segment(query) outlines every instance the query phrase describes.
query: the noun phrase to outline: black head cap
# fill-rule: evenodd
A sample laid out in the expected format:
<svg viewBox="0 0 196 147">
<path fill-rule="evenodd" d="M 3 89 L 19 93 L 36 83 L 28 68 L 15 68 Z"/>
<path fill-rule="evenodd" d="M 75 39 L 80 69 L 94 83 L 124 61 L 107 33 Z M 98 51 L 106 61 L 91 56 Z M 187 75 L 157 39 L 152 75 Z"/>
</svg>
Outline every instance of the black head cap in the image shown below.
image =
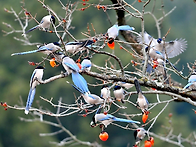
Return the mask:
<svg viewBox="0 0 196 147">
<path fill-rule="evenodd" d="M 92 118 L 91 124 L 90 122 L 91 127 L 95 127 L 96 126 L 95 117 L 95 113 Z"/>
<path fill-rule="evenodd" d="M 139 131 L 135 130 L 134 133 L 134 137 L 136 140 L 137 136 L 137 132 Z"/>
<path fill-rule="evenodd" d="M 103 85 L 101 89 L 109 87 L 108 85 Z"/>
<path fill-rule="evenodd" d="M 59 46 L 60 47 L 61 46 L 60 43 L 56 42 L 53 42 L 53 44 Z"/>
<path fill-rule="evenodd" d="M 83 59 L 91 60 L 90 59 L 90 57 L 88 56 Z"/>
<path fill-rule="evenodd" d="M 118 90 L 121 89 L 121 86 L 117 85 L 114 87 L 114 90 Z"/>
<path fill-rule="evenodd" d="M 114 42 L 114 38 L 109 38 L 109 39 L 108 43 L 111 44 Z"/>
<path fill-rule="evenodd" d="M 160 38 L 158 38 L 157 41 L 159 44 L 161 43 L 162 39 Z"/>
<path fill-rule="evenodd" d="M 55 18 L 52 14 L 51 16 L 51 20 L 54 25 L 55 23 Z"/>
<path fill-rule="evenodd" d="M 37 66 L 36 69 L 46 69 L 42 66 Z"/>
<path fill-rule="evenodd" d="M 196 75 L 196 71 L 193 71 L 191 75 Z"/>
<path fill-rule="evenodd" d="M 95 113 L 92 118 L 92 120 L 94 123 L 95 124 L 96 124 L 95 119 Z"/>
<path fill-rule="evenodd" d="M 148 45 L 145 49 L 145 50 L 147 53 L 149 49 Z"/>
</svg>

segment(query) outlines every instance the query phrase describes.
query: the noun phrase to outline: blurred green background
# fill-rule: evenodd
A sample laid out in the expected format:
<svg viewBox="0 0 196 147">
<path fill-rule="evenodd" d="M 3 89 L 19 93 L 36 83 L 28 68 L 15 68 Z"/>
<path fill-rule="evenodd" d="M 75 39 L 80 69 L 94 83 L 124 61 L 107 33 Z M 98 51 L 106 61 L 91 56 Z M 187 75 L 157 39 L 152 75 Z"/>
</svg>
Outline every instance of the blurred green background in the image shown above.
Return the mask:
<svg viewBox="0 0 196 147">
<path fill-rule="evenodd" d="M 32 61 L 37 62 L 41 61 L 42 54 L 31 54 L 23 56 L 17 56 L 11 57 L 11 53 L 36 49 L 36 46 L 25 46 L 20 42 L 13 38 L 16 37 L 22 38 L 20 33 L 14 33 L 7 36 L 6 37 L 2 31 L 0 43 L 1 44 L 0 65 L 0 101 L 6 102 L 10 105 L 21 105 L 21 97 L 23 101 L 23 105 L 25 105 L 29 89 L 29 81 L 34 67 L 28 65 L 28 61 Z M 38 135 L 41 133 L 50 133 L 59 129 L 37 122 L 29 123 L 20 121 L 18 117 L 32 118 L 32 115 L 25 115 L 24 111 L 9 109 L 5 112 L 2 106 L 0 108 L 0 147 L 8 147 L 24 146 L 28 147 L 41 146 L 55 146 L 49 141 L 56 141 L 58 142 L 69 136 L 65 133 L 56 136 L 42 137 Z M 178 38 L 185 38 L 188 43 L 188 48 L 183 54 L 171 60 L 173 62 L 177 61 L 180 57 L 180 61 L 177 66 L 181 70 L 184 66 L 184 75 L 188 75 L 189 72 L 186 63 L 194 63 L 196 53 L 194 45 L 196 31 L 195 27 L 196 21 L 196 4 L 192 1 L 163 0 L 164 6 L 163 8 L 166 13 L 176 6 L 175 11 L 165 18 L 161 26 L 162 34 L 164 36 L 171 26 L 171 30 L 166 39 L 168 41 Z M 133 131 L 124 130 L 112 125 L 108 126 L 109 139 L 105 142 L 100 141 L 98 137 L 100 130 L 99 128 L 91 128 L 89 124 L 92 116 L 82 117 L 75 113 L 74 115 L 60 118 L 62 124 L 81 140 L 91 142 L 96 141 L 104 146 L 132 146 L 135 141 L 133 137 Z M 185 139 L 191 132 L 196 130 L 196 117 L 192 109 L 196 109 L 191 104 L 184 103 L 171 102 L 167 108 L 159 117 L 157 121 L 151 130 L 158 134 L 167 134 L 165 127 L 172 126 L 177 136 L 180 132 Z M 69 32 L 79 40 L 85 37 L 80 33 L 86 31 L 87 24 L 92 22 L 97 33 L 105 33 L 110 26 L 107 16 L 102 10 L 97 10 L 95 7 L 91 6 L 84 11 L 74 11 L 71 24 L 74 28 Z M 40 95 L 48 99 L 53 97 L 56 104 L 61 96 L 64 103 L 74 103 L 75 100 L 73 96 L 74 89 L 65 82 L 72 79 L 68 77 L 65 79 L 60 79 L 48 84 L 38 86 L 33 106 L 37 108 L 41 106 L 54 112 L 57 110 L 39 98 Z M 5 22 L 10 24 L 16 29 L 21 29 L 13 14 L 5 12 L 4 8 L 9 10 L 11 7 L 19 14 L 23 5 L 19 0 L 7 0 L 5 1 L 0 1 L 1 8 L 0 11 L 1 22 Z M 48 14 L 39 2 L 35 0 L 30 1 L 24 0 L 26 9 L 33 15 L 37 14 L 37 20 L 41 20 L 43 16 Z M 45 43 L 58 41 L 58 38 L 53 34 L 49 34 L 36 30 L 28 35 L 32 35 L 31 42 L 36 42 Z M 154 37 L 157 38 L 157 32 L 154 21 L 150 15 L 145 15 L 145 30 Z M 45 0 L 45 3 L 49 5 L 58 15 L 64 17 L 65 11 L 61 9 L 61 6 L 57 0 Z M 57 74 L 64 70 L 61 66 L 52 69 L 47 61 L 43 80 Z M 119 56 L 125 66 L 130 61 L 132 57 L 116 47 L 115 54 Z M 130 26 L 134 26 L 137 32 L 141 32 L 141 24 L 140 19 L 132 18 L 126 21 Z M 92 62 L 98 65 L 103 65 L 107 57 L 103 55 L 96 55 L 92 58 Z M 155 12 L 155 16 L 162 16 L 161 6 L 161 2 L 156 2 Z M 106 10 L 113 24 L 116 22 L 116 15 L 114 10 Z M 125 109 L 128 114 L 135 113 L 139 113 L 139 111 L 129 104 L 124 104 L 129 108 Z M 155 138 L 155 146 L 163 147 L 164 146 L 174 146 Z M 159 105 L 152 109 L 151 117 L 155 116 L 165 105 Z M 173 78 L 184 85 L 188 82 L 187 81 L 173 74 L 172 75 Z M 91 92 L 100 95 L 100 87 L 90 87 Z M 150 102 L 155 102 L 156 100 L 154 95 L 146 95 Z M 142 11 L 142 3 L 136 2 L 134 6 Z M 10 31 L 11 30 L 1 23 L 0 30 Z M 56 122 L 54 118 L 45 115 L 43 119 Z M 95 79 L 85 76 L 86 80 L 90 83 L 94 83 Z M 154 1 L 152 0 L 146 9 L 151 11 Z M 30 21 L 28 29 L 37 24 L 33 21 Z M 168 114 L 173 113 L 171 125 L 169 122 Z M 98 4 L 98 0 L 88 0 L 92 4 Z M 135 103 L 136 97 L 132 95 L 131 100 Z M 111 4 L 111 1 L 105 1 L 101 4 Z M 161 100 L 168 99 L 168 97 L 160 96 Z M 106 47 L 104 50 L 110 52 L 112 51 Z M 131 64 L 127 69 L 133 70 Z M 84 7 L 81 3 L 78 8 Z M 64 0 L 64 5 L 68 2 Z M 19 15 L 24 16 L 23 12 Z M 120 110 L 121 114 L 125 111 Z M 130 89 L 135 91 L 135 88 Z M 189 147 L 189 144 L 184 145 Z M 141 119 L 139 116 L 137 119 Z M 92 35 L 94 35 L 92 30 Z"/>
</svg>

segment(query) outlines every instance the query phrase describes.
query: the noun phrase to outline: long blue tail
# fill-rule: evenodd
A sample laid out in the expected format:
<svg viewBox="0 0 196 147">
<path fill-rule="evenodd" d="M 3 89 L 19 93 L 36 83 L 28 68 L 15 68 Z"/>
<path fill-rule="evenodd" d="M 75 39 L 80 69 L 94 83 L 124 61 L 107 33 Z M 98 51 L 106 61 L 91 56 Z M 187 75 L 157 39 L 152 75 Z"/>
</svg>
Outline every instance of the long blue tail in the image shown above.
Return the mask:
<svg viewBox="0 0 196 147">
<path fill-rule="evenodd" d="M 38 25 L 34 27 L 25 32 L 25 34 L 26 34 L 40 27 L 38 26 L 40 25 Z"/>
<path fill-rule="evenodd" d="M 182 89 L 184 90 L 191 86 L 193 83 L 189 83 Z"/>
<path fill-rule="evenodd" d="M 30 87 L 30 89 L 27 101 L 25 110 L 25 114 L 28 114 L 29 112 L 29 110 L 33 102 L 36 91 L 36 88 L 32 89 Z"/>
<path fill-rule="evenodd" d="M 82 92 L 83 93 L 89 92 L 88 86 L 86 81 L 83 77 L 82 75 L 81 75 L 77 72 L 72 72 L 72 79 L 73 83 L 77 86 L 75 87 L 78 87 Z"/>
<path fill-rule="evenodd" d="M 129 25 L 121 25 L 123 26 L 118 26 L 118 29 L 121 30 L 130 30 L 131 31 L 135 29 L 134 27 L 130 27 Z"/>
<path fill-rule="evenodd" d="M 85 94 L 82 90 L 75 86 L 76 85 L 71 84 L 76 90 L 83 94 Z"/>
<path fill-rule="evenodd" d="M 142 91 L 139 83 L 137 79 L 134 80 L 135 87 L 137 91 L 137 93 L 142 93 Z"/>
<path fill-rule="evenodd" d="M 16 53 L 11 54 L 11 56 L 18 55 L 22 55 L 34 53 L 38 52 L 40 50 L 34 50 L 32 51 L 28 51 L 24 52 Z"/>
<path fill-rule="evenodd" d="M 115 121 L 124 122 L 131 123 L 135 123 L 140 124 L 140 122 L 139 121 L 135 121 L 126 119 L 118 118 L 115 117 L 113 120 Z"/>
<path fill-rule="evenodd" d="M 179 72 L 181 71 L 173 64 L 167 60 L 166 59 L 166 63 L 169 63 L 170 65 L 171 66 Z"/>
</svg>

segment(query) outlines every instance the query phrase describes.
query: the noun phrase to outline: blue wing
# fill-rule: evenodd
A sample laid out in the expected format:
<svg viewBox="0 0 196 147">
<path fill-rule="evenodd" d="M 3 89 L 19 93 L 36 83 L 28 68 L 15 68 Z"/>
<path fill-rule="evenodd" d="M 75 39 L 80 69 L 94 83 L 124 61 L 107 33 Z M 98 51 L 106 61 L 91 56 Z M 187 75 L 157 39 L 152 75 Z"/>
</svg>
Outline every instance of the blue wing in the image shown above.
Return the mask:
<svg viewBox="0 0 196 147">
<path fill-rule="evenodd" d="M 43 51 L 47 50 L 52 51 L 52 49 L 50 48 L 45 47 L 47 46 L 42 46 L 38 48 L 38 51 Z"/>
<path fill-rule="evenodd" d="M 88 94 L 89 97 L 93 99 L 97 99 L 95 98 L 90 94 Z"/>
<path fill-rule="evenodd" d="M 104 117 L 100 119 L 100 121 L 109 120 L 113 120 L 115 117 L 110 114 L 106 114 L 108 115 L 104 115 Z"/>
<path fill-rule="evenodd" d="M 82 42 L 69 42 L 65 45 L 82 45 L 84 43 Z"/>
<path fill-rule="evenodd" d="M 91 66 L 90 62 L 89 64 L 82 63 L 81 66 L 82 66 L 81 70 L 85 69 L 86 68 L 91 67 Z"/>
<path fill-rule="evenodd" d="M 36 88 L 32 89 L 31 87 L 30 89 L 27 101 L 25 110 L 25 114 L 28 114 L 30 108 L 33 102 L 36 91 Z"/>
<path fill-rule="evenodd" d="M 164 59 L 164 55 L 159 51 L 155 51 L 157 55 L 158 54 L 161 55 Z"/>
<path fill-rule="evenodd" d="M 130 27 L 129 25 L 121 25 L 123 26 L 118 26 L 118 29 L 121 30 L 134 30 L 134 27 Z"/>
<path fill-rule="evenodd" d="M 78 68 L 77 64 L 72 64 L 65 62 L 64 63 L 64 64 L 74 71 L 77 72 L 79 72 L 79 66 Z"/>
<path fill-rule="evenodd" d="M 195 78 L 190 77 L 188 81 L 188 83 L 191 83 L 196 82 L 196 78 L 194 77 Z"/>
<path fill-rule="evenodd" d="M 30 86 L 32 89 L 32 85 L 34 81 L 33 80 L 36 73 L 36 70 L 34 70 L 31 77 L 30 82 Z"/>
<path fill-rule="evenodd" d="M 95 42 L 92 40 L 87 40 L 83 42 L 82 41 L 82 46 L 80 47 L 84 47 L 89 46 L 93 43 Z"/>
<path fill-rule="evenodd" d="M 76 72 L 73 72 L 72 75 L 72 79 L 73 83 L 77 86 L 75 87 L 78 87 L 82 92 L 83 93 L 89 92 L 88 86 L 86 81 L 83 77 L 83 76 Z"/>
<path fill-rule="evenodd" d="M 149 105 L 149 103 L 146 97 L 143 95 L 148 105 Z"/>
<path fill-rule="evenodd" d="M 189 83 L 182 89 L 184 90 L 191 86 L 193 83 Z"/>
<path fill-rule="evenodd" d="M 122 122 L 132 123 L 136 123 L 140 124 L 140 122 L 138 121 L 129 120 L 127 119 L 117 118 L 110 114 L 106 114 L 108 115 L 105 115 L 105 117 L 101 119 L 100 120 L 100 121 L 109 120 L 117 121 Z"/>
</svg>

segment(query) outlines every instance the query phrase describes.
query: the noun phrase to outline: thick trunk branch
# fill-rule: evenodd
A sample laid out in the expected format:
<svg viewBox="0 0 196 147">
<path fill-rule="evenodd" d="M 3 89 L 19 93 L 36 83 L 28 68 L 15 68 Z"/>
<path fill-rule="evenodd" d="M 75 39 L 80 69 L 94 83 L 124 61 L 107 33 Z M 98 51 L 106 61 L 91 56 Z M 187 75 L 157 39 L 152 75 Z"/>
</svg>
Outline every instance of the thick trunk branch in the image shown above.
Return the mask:
<svg viewBox="0 0 196 147">
<path fill-rule="evenodd" d="M 168 84 L 159 85 L 158 86 L 156 82 L 152 81 L 139 80 L 140 85 L 143 86 L 158 89 L 156 90 L 162 91 L 169 92 L 173 94 L 178 94 L 174 96 L 176 96 L 176 98 L 179 94 L 178 101 L 185 101 L 191 103 L 191 104 L 196 106 L 196 93 L 195 91 L 191 91 L 187 92 L 183 90 L 181 89 L 183 88 L 177 88 Z M 93 72 L 84 72 L 84 74 L 107 81 L 112 81 L 116 82 L 120 81 L 128 83 L 134 84 L 134 79 L 136 78 L 121 77 L 106 75 L 101 74 Z M 190 100 L 193 101 L 195 102 L 190 102 Z M 170 95 L 173 96 L 175 95 Z"/>
</svg>

